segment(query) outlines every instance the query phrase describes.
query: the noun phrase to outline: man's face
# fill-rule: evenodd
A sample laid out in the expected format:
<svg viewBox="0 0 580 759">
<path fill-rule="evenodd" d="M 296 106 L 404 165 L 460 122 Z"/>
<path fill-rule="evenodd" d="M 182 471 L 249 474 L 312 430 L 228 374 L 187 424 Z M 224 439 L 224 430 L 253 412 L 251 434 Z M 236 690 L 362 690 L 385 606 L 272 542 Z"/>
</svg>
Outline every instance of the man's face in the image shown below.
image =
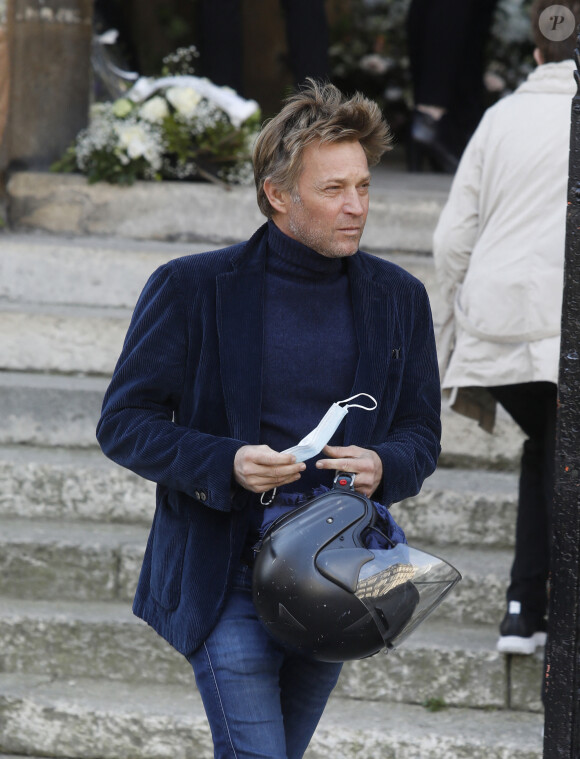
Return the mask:
<svg viewBox="0 0 580 759">
<path fill-rule="evenodd" d="M 358 249 L 368 212 L 370 176 L 367 159 L 363 149 L 358 141 L 344 141 L 335 143 L 317 143 L 309 145 L 303 153 L 302 170 L 295 193 L 284 193 L 286 198 L 285 213 L 276 213 L 274 221 L 284 233 L 327 257 L 343 257 L 353 255 Z"/>
</svg>

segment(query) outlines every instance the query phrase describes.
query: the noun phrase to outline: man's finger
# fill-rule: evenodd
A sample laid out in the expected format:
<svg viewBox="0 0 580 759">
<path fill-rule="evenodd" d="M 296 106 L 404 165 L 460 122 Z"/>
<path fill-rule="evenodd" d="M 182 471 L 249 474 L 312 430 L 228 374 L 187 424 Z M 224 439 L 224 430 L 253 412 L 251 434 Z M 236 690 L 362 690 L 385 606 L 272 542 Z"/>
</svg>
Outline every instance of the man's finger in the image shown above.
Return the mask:
<svg viewBox="0 0 580 759">
<path fill-rule="evenodd" d="M 316 462 L 316 467 L 322 469 L 331 469 L 347 473 L 362 474 L 369 473 L 372 469 L 372 462 L 369 460 L 361 458 L 349 458 L 344 458 L 322 459 Z"/>
<path fill-rule="evenodd" d="M 342 446 L 335 446 L 327 445 L 323 448 L 322 452 L 329 456 L 333 458 L 340 458 L 349 457 L 349 454 L 352 455 L 353 446 L 346 447 Z"/>
<path fill-rule="evenodd" d="M 292 454 L 279 453 L 272 450 L 261 450 L 257 447 L 255 454 L 253 457 L 254 462 L 268 467 L 287 466 L 296 463 L 296 457 Z"/>
<path fill-rule="evenodd" d="M 333 469 L 348 472 L 354 471 L 352 466 L 355 459 L 347 458 L 343 459 L 335 458 L 330 459 L 321 459 L 316 462 L 316 467 L 322 469 Z"/>
</svg>

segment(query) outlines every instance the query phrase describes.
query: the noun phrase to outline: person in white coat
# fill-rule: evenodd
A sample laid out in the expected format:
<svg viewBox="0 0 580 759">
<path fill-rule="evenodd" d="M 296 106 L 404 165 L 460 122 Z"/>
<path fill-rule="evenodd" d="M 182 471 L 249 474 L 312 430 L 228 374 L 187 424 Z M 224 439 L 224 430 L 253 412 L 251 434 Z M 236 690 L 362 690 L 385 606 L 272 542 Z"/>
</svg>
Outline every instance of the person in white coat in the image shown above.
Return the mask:
<svg viewBox="0 0 580 759">
<path fill-rule="evenodd" d="M 438 341 L 442 386 L 453 409 L 475 419 L 490 433 L 494 428 L 496 401 L 502 405 L 527 436 L 521 462 L 515 552 L 507 594 L 507 608 L 497 646 L 504 653 L 530 654 L 545 642 L 554 469 L 555 434 L 565 236 L 571 105 L 576 88 L 572 58 L 580 15 L 579 0 L 560 0 L 573 15 L 567 39 L 554 41 L 545 22 L 553 4 L 548 0 L 536 0 L 531 8 L 537 66 L 517 90 L 487 110 L 464 153 L 434 235 L 434 258 L 438 279 L 448 310 Z"/>
</svg>

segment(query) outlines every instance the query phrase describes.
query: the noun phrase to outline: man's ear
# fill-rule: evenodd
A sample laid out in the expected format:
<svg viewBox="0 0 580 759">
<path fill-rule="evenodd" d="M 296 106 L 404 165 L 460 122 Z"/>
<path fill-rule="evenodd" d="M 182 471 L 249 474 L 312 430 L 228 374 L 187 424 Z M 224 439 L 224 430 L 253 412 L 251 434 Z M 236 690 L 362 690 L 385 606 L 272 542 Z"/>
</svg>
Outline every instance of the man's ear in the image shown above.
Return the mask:
<svg viewBox="0 0 580 759">
<path fill-rule="evenodd" d="M 540 49 L 536 47 L 533 52 L 533 56 L 536 63 L 539 66 L 543 65 L 545 62 L 543 54 Z"/>
<path fill-rule="evenodd" d="M 280 189 L 272 183 L 272 182 L 269 178 L 264 181 L 264 192 L 270 204 L 276 213 L 286 214 L 288 212 L 288 208 L 290 197 L 288 192 Z"/>
</svg>

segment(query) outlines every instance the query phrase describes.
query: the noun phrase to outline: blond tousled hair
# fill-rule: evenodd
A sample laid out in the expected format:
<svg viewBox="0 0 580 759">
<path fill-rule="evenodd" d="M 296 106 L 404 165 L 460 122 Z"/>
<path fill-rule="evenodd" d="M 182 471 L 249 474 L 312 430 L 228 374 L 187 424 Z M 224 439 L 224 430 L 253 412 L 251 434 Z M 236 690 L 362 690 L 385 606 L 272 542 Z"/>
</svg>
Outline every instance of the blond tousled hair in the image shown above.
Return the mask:
<svg viewBox="0 0 580 759">
<path fill-rule="evenodd" d="M 316 142 L 325 143 L 354 140 L 360 143 L 366 155 L 369 166 L 376 165 L 386 150 L 390 149 L 391 132 L 377 104 L 360 93 L 348 98 L 334 85 L 327 83 L 319 83 L 309 78 L 306 85 L 287 99 L 281 111 L 265 124 L 257 139 L 254 149 L 253 160 L 258 206 L 267 219 L 275 213 L 264 191 L 264 184 L 267 178 L 281 190 L 291 192 L 295 190 L 302 168 L 302 157 L 306 146 Z"/>
</svg>

